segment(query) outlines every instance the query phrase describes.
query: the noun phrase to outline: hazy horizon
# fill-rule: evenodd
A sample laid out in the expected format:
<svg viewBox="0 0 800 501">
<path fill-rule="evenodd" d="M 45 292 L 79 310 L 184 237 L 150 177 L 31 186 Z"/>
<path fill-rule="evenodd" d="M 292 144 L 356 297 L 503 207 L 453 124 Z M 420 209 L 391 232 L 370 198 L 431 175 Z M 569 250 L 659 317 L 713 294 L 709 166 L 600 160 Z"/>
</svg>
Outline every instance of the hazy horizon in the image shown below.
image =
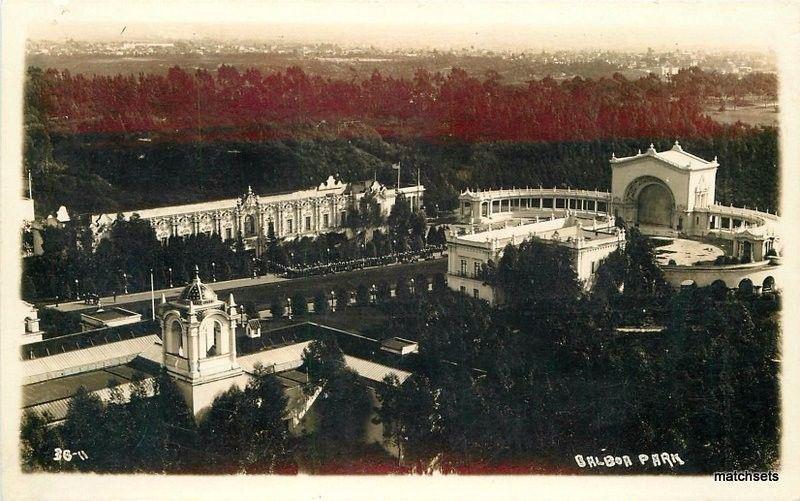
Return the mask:
<svg viewBox="0 0 800 501">
<path fill-rule="evenodd" d="M 473 49 L 528 51 L 555 50 L 600 50 L 641 51 L 650 47 L 657 51 L 682 50 L 770 52 L 775 49 L 776 34 L 786 22 L 779 4 L 762 5 L 748 2 L 691 4 L 687 2 L 632 3 L 610 2 L 587 4 L 572 2 L 501 2 L 492 4 L 469 2 L 388 3 L 377 1 L 345 2 L 267 2 L 258 5 L 239 1 L 226 3 L 224 9 L 205 4 L 188 5 L 176 2 L 156 12 L 150 2 L 121 5 L 111 13 L 98 10 L 93 2 L 72 2 L 61 0 L 61 6 L 47 6 L 52 16 L 43 15 L 39 19 L 51 19 L 29 27 L 28 38 L 34 40 L 135 41 L 159 39 L 244 39 L 294 43 L 331 43 L 344 46 L 372 46 L 382 49 Z"/>
</svg>

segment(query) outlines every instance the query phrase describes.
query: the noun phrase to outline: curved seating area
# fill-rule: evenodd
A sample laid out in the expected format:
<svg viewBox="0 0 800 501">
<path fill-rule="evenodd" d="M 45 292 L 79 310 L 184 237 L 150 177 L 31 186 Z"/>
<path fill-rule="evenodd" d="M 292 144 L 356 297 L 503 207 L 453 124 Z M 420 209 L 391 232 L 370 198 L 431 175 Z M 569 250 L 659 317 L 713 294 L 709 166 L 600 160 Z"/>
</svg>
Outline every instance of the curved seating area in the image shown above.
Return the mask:
<svg viewBox="0 0 800 501">
<path fill-rule="evenodd" d="M 559 218 L 571 215 L 589 219 L 610 218 L 614 212 L 612 193 L 605 191 L 538 187 L 489 190 L 465 190 L 459 197 L 460 204 L 457 214 L 459 223 L 479 226 L 489 230 L 511 219 Z M 777 214 L 750 209 L 715 204 L 702 208 L 694 208 L 694 214 L 703 216 L 708 223 L 703 227 L 694 227 L 689 233 L 664 227 L 677 236 L 683 234 L 690 237 L 711 237 L 732 241 L 734 254 L 740 255 L 744 246 L 753 241 L 769 241 L 769 248 L 779 250 L 780 218 Z M 683 280 L 692 280 L 700 287 L 721 280 L 733 288 L 743 280 L 750 280 L 757 285 L 767 279 L 774 286 L 780 267 L 777 260 L 772 261 L 764 256 L 766 249 L 762 249 L 752 255 L 756 262 L 744 264 L 663 266 L 667 280 L 677 288 Z"/>
<path fill-rule="evenodd" d="M 563 217 L 569 212 L 573 214 L 591 216 L 609 214 L 611 203 L 611 193 L 597 190 L 584 190 L 538 187 L 540 188 L 519 188 L 492 190 L 468 190 L 461 193 L 459 210 L 457 214 L 460 222 L 478 224 L 485 223 L 495 220 L 511 218 L 522 218 L 539 216 L 552 217 Z"/>
</svg>

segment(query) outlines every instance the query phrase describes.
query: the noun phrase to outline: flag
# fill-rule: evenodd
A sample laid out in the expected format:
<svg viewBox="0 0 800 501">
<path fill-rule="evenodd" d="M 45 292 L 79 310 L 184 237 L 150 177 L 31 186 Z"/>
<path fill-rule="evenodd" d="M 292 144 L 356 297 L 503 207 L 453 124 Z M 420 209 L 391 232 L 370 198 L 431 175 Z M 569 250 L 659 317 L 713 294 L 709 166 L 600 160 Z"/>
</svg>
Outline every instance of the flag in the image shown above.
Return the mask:
<svg viewBox="0 0 800 501">
<path fill-rule="evenodd" d="M 396 170 L 400 170 L 400 164 L 399 162 L 397 163 L 392 165 L 392 169 Z"/>
</svg>

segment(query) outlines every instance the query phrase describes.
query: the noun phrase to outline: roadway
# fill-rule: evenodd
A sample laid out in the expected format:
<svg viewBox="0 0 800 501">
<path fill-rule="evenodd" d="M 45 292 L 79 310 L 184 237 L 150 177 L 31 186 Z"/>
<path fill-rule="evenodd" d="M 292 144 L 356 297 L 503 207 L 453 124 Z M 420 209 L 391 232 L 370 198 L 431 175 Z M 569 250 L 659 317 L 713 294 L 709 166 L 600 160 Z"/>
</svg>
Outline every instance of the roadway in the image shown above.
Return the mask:
<svg viewBox="0 0 800 501">
<path fill-rule="evenodd" d="M 392 281 L 402 275 L 409 279 L 418 274 L 424 274 L 430 279 L 434 273 L 445 273 L 447 264 L 446 257 L 431 260 L 408 263 L 399 263 L 325 275 L 287 279 L 270 274 L 253 278 L 245 278 L 215 282 L 203 282 L 217 293 L 220 300 L 227 300 L 229 293 L 233 293 L 237 303 L 251 302 L 257 305 L 268 305 L 268 301 L 275 297 L 285 298 L 297 293 L 302 293 L 311 298 L 316 290 L 328 291 L 341 286 L 354 290 L 360 282 L 369 286 L 382 280 Z M 145 291 L 128 294 L 101 297 L 101 305 L 121 306 L 144 314 L 150 315 L 151 291 Z M 85 304 L 82 300 L 47 306 L 65 312 L 92 309 L 97 306 Z M 182 285 L 177 287 L 156 290 L 154 294 L 157 305 L 163 293 L 167 299 L 176 298 L 186 286 Z"/>
</svg>

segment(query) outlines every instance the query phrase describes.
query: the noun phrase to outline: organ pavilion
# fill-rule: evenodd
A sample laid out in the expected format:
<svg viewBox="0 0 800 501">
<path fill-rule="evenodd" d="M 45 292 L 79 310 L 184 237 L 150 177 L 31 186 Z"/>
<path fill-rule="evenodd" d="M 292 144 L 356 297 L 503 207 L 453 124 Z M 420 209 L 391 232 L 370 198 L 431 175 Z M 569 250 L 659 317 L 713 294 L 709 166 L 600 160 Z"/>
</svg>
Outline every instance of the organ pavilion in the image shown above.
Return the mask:
<svg viewBox="0 0 800 501">
<path fill-rule="evenodd" d="M 467 190 L 459 196 L 458 224 L 453 226 L 448 237 L 448 284 L 454 289 L 491 302 L 498 301 L 498 291 L 483 281 L 480 270 L 490 260 L 497 263 L 506 245 L 518 243 L 527 238 L 535 238 L 571 249 L 577 275 L 587 288 L 591 286 L 594 273 L 604 259 L 617 248 L 624 247 L 624 233 L 615 227 L 616 218 L 622 218 L 646 235 L 677 239 L 726 241 L 730 248 L 728 254 L 743 263 L 726 267 L 698 263 L 692 266 L 663 266 L 667 279 L 675 286 L 688 279 L 704 286 L 719 278 L 731 286 L 743 279 L 774 284 L 781 252 L 780 221 L 777 215 L 752 209 L 723 206 L 715 202 L 715 187 L 718 159 L 706 160 L 684 151 L 677 140 L 670 149 L 658 152 L 652 144 L 647 150 L 628 157 L 611 156 L 612 192 L 553 188 L 519 188 L 495 190 Z"/>
</svg>

